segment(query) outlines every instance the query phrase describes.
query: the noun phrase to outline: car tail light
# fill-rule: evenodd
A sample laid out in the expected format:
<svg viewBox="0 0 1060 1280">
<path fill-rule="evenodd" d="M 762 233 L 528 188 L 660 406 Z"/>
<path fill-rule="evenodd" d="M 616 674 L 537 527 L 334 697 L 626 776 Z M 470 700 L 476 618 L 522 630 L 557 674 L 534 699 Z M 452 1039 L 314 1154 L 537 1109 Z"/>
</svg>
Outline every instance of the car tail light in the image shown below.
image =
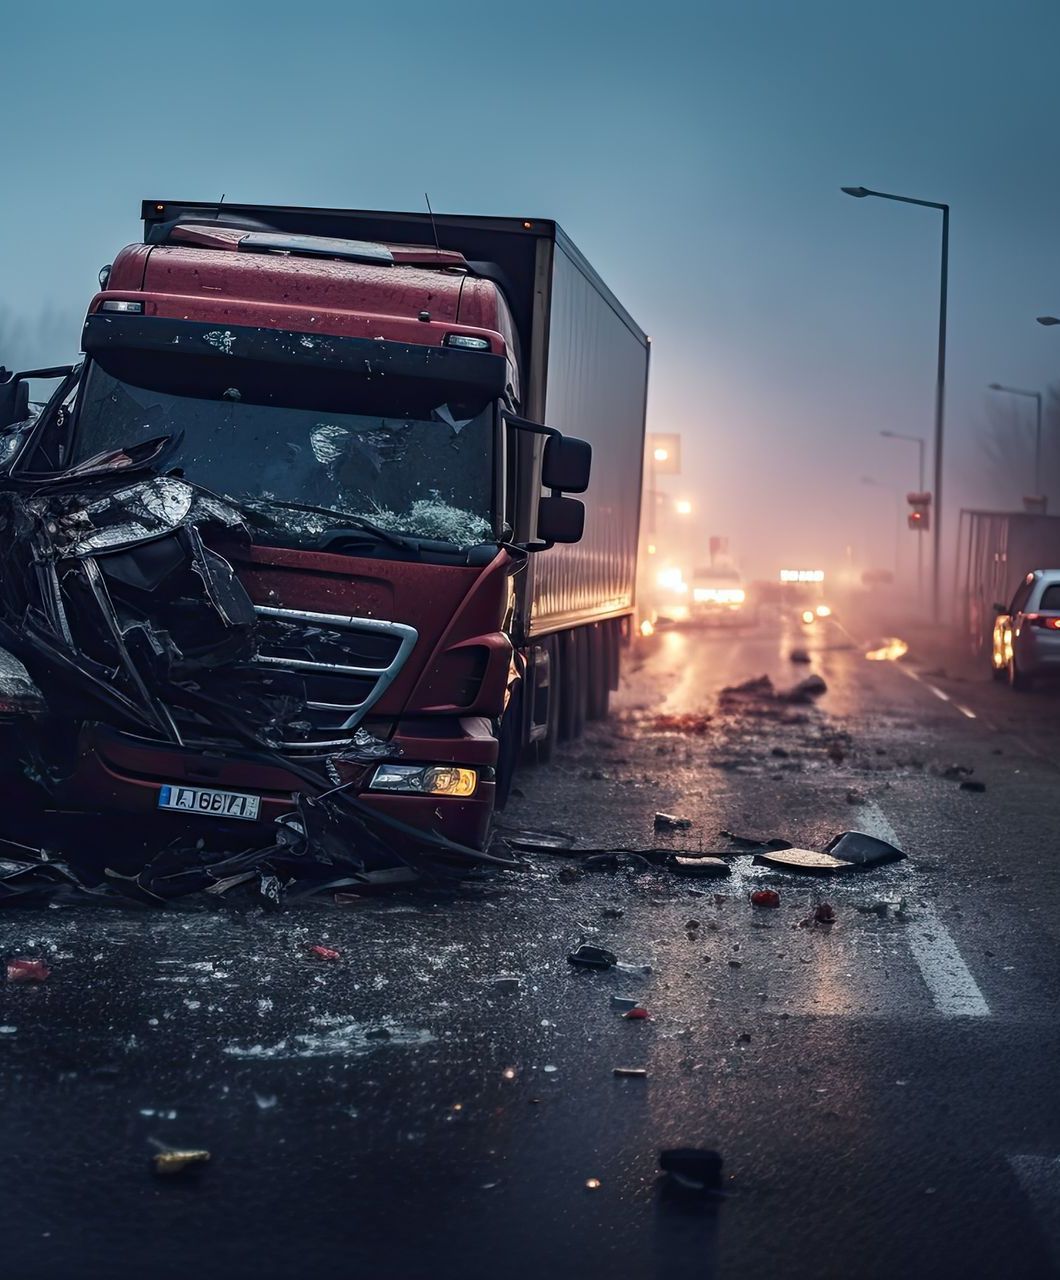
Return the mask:
<svg viewBox="0 0 1060 1280">
<path fill-rule="evenodd" d="M 1049 630 L 1060 631 L 1060 616 L 1047 616 L 1039 614 L 1026 614 L 1024 617 L 1024 622 L 1031 626 Z"/>
</svg>

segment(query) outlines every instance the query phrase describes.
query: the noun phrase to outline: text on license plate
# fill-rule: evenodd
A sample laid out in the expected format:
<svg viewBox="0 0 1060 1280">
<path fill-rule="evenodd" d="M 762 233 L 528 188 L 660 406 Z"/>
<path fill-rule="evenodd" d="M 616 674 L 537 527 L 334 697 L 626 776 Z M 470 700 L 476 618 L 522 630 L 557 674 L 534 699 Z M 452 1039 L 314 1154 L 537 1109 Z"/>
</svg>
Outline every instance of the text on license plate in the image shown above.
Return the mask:
<svg viewBox="0 0 1060 1280">
<path fill-rule="evenodd" d="M 158 803 L 159 808 L 210 816 L 251 820 L 258 819 L 260 807 L 260 797 L 217 790 L 194 788 L 175 785 L 166 785 L 161 788 Z"/>
</svg>

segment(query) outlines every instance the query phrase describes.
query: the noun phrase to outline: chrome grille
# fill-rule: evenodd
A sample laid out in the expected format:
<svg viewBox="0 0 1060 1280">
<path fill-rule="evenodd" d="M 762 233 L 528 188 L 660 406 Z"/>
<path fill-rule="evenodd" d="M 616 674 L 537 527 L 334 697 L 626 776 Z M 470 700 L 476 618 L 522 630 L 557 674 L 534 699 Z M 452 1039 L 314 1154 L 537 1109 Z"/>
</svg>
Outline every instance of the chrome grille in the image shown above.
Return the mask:
<svg viewBox="0 0 1060 1280">
<path fill-rule="evenodd" d="M 297 678 L 305 696 L 307 726 L 304 738 L 280 744 L 284 750 L 303 752 L 340 749 L 348 744 L 360 722 L 393 682 L 416 644 L 419 634 L 413 626 L 387 621 L 258 605 L 254 607 L 261 623 L 256 665 Z"/>
</svg>

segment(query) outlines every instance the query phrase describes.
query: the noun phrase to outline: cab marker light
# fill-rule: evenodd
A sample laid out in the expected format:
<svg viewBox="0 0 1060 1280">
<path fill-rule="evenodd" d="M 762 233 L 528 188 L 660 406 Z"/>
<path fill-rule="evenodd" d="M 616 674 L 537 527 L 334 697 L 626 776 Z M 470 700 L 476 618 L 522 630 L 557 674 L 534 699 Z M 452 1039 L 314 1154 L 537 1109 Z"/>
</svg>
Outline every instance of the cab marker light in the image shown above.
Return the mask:
<svg viewBox="0 0 1060 1280">
<path fill-rule="evenodd" d="M 100 312 L 111 312 L 131 314 L 143 314 L 143 301 L 133 301 L 110 299 L 102 302 L 99 308 Z"/>
<path fill-rule="evenodd" d="M 445 334 L 443 345 L 448 347 L 479 351 L 490 351 L 490 343 L 488 339 L 480 337 L 455 333 Z"/>
</svg>

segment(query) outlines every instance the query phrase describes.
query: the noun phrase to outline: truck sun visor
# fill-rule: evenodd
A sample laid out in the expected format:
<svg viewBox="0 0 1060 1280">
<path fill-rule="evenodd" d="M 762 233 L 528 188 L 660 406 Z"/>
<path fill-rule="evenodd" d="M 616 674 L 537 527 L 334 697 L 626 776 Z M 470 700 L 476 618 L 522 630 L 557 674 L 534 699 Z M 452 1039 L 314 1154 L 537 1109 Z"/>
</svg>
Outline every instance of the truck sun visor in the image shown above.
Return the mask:
<svg viewBox="0 0 1060 1280">
<path fill-rule="evenodd" d="M 473 389 L 487 399 L 503 395 L 507 378 L 505 357 L 485 352 L 380 340 L 304 333 L 251 326 L 227 326 L 138 315 L 98 314 L 87 317 L 82 338 L 82 350 L 97 357 L 123 350 L 150 351 L 169 354 L 217 356 L 278 366 L 289 365 L 349 372 L 368 378 L 386 376 L 429 379 L 434 383 Z"/>
</svg>

